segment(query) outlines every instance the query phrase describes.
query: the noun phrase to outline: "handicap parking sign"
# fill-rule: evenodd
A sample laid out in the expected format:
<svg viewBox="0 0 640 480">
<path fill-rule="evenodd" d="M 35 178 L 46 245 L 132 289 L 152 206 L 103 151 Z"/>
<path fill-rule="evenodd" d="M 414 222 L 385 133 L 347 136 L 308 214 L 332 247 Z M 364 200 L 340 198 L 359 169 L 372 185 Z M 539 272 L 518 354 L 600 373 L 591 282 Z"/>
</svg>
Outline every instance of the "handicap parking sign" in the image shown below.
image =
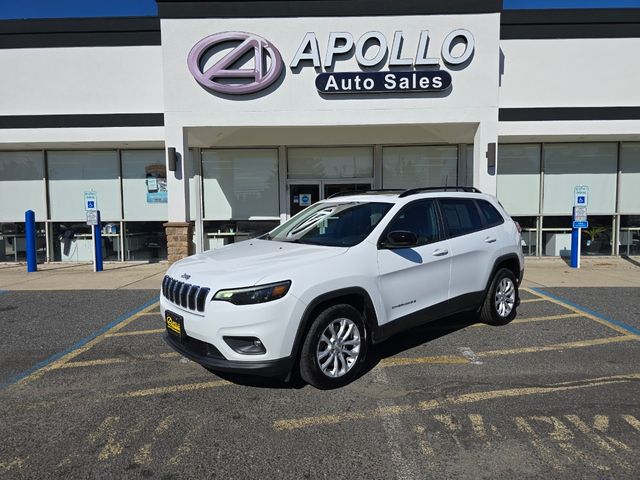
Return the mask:
<svg viewBox="0 0 640 480">
<path fill-rule="evenodd" d="M 574 187 L 574 206 L 587 206 L 588 204 L 589 186 L 583 185 L 579 185 Z"/>
<path fill-rule="evenodd" d="M 88 192 L 84 192 L 84 203 L 85 211 L 92 211 L 97 210 L 97 193 L 94 191 L 90 191 Z"/>
</svg>

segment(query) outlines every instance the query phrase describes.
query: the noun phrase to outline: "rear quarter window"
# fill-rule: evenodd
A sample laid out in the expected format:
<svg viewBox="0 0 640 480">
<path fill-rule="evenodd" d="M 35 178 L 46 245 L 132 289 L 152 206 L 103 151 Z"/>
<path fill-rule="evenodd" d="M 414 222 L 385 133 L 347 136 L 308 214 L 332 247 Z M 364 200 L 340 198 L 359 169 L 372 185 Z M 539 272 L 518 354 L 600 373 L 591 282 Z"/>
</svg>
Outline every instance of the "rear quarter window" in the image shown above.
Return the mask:
<svg viewBox="0 0 640 480">
<path fill-rule="evenodd" d="M 493 205 L 487 201 L 483 200 L 477 200 L 478 205 L 485 219 L 487 229 L 504 223 L 504 219 L 497 209 Z"/>
</svg>

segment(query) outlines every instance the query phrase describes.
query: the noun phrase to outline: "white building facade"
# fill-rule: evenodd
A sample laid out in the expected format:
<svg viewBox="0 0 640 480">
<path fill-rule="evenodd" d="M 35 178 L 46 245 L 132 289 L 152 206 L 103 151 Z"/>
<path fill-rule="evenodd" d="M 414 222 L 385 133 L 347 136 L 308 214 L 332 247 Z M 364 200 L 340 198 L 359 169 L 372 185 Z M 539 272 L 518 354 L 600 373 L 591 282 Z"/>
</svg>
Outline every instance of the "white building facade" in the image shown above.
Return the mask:
<svg viewBox="0 0 640 480">
<path fill-rule="evenodd" d="M 344 190 L 401 189 L 422 186 L 469 185 L 495 195 L 523 227 L 526 255 L 562 255 L 568 251 L 575 186 L 588 186 L 590 228 L 583 234 L 584 252 L 595 255 L 638 255 L 640 248 L 640 68 L 633 59 L 640 46 L 640 10 L 502 11 L 501 1 L 478 2 L 465 0 L 424 2 L 343 1 L 159 2 L 159 18 L 0 21 L 0 62 L 10 74 L 0 80 L 0 262 L 24 257 L 24 211 L 36 212 L 41 260 L 81 261 L 90 259 L 89 229 L 85 224 L 83 192 L 95 191 L 103 222 L 104 254 L 114 260 L 172 259 L 261 234 L 315 201 Z"/>
</svg>

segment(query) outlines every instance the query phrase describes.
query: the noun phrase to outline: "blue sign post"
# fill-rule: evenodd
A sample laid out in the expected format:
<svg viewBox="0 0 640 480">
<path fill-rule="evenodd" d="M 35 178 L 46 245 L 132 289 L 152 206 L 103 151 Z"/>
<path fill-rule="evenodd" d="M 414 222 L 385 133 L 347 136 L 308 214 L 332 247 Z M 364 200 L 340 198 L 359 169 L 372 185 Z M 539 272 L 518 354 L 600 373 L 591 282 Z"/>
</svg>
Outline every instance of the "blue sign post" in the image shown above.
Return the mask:
<svg viewBox="0 0 640 480">
<path fill-rule="evenodd" d="M 570 267 L 575 268 L 580 268 L 580 246 L 581 228 L 572 228 L 571 247 L 571 252 Z"/>
<path fill-rule="evenodd" d="M 36 241 L 35 213 L 31 210 L 25 211 L 25 229 L 26 245 L 27 267 L 27 272 L 37 272 Z"/>
<path fill-rule="evenodd" d="M 100 212 L 98 209 L 97 213 L 97 224 L 93 225 L 95 242 L 94 246 L 95 252 L 95 271 L 98 272 L 103 271 L 102 239 L 101 226 Z"/>
</svg>

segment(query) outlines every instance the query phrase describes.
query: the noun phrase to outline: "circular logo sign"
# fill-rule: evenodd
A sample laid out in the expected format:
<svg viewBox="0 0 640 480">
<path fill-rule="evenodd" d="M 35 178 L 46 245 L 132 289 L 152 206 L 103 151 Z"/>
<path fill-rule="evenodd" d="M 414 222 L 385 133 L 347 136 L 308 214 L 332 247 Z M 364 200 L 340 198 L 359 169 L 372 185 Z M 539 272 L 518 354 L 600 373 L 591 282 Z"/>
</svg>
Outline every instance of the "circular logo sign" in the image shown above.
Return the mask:
<svg viewBox="0 0 640 480">
<path fill-rule="evenodd" d="M 198 83 L 204 87 L 217 92 L 227 94 L 246 94 L 260 91 L 273 84 L 280 75 L 283 69 L 283 62 L 280 53 L 275 46 L 262 37 L 247 32 L 223 32 L 208 36 L 194 45 L 188 56 L 188 68 Z M 238 43 L 231 50 L 227 52 L 212 65 L 205 69 L 202 59 L 216 47 L 229 42 Z M 254 68 L 234 68 L 234 65 L 245 59 L 247 55 L 253 57 Z"/>
</svg>

